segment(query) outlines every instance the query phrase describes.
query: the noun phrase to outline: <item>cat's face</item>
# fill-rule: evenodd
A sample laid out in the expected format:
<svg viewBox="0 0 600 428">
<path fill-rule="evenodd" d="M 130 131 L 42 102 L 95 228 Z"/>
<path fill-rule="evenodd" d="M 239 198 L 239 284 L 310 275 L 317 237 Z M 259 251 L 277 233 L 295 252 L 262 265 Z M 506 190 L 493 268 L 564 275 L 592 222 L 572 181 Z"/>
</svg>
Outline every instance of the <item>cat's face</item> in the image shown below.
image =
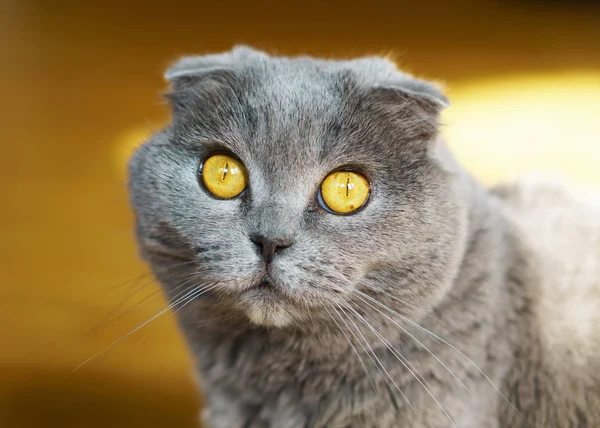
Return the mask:
<svg viewBox="0 0 600 428">
<path fill-rule="evenodd" d="M 138 236 L 143 251 L 172 297 L 185 280 L 168 280 L 168 269 L 187 260 L 187 289 L 203 284 L 224 304 L 247 315 L 253 323 L 283 327 L 291 322 L 327 316 L 328 310 L 356 297 L 357 293 L 383 290 L 407 302 L 407 313 L 411 307 L 426 306 L 447 287 L 455 273 L 463 242 L 464 210 L 454 190 L 453 179 L 435 156 L 436 115 L 440 98 L 433 88 L 398 73 L 385 61 L 372 59 L 350 62 L 274 59 L 258 52 L 240 49 L 228 54 L 187 59 L 174 67 L 168 76 L 173 83 L 173 124 L 136 151 L 130 167 L 132 200 L 138 217 Z M 332 171 L 351 170 L 367 178 L 370 193 L 364 205 L 345 216 L 328 211 L 318 193 L 322 182 Z M 240 195 L 226 200 L 216 197 L 202 180 L 201 166 L 214 155 L 227 155 L 242 163 L 247 172 L 246 190 Z M 272 244 L 278 247 L 266 261 L 264 247 Z"/>
</svg>

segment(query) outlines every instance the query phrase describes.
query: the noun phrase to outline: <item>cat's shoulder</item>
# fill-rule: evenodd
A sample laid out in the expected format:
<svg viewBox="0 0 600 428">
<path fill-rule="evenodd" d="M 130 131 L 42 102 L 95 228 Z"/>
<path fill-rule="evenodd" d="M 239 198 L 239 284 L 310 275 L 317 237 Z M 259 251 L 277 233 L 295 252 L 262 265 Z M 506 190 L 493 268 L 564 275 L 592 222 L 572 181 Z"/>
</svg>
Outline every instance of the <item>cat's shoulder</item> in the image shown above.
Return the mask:
<svg viewBox="0 0 600 428">
<path fill-rule="evenodd" d="M 527 297 L 527 320 L 531 325 L 521 325 L 523 357 L 516 365 L 511 376 L 510 389 L 520 396 L 521 403 L 515 403 L 530 420 L 535 420 L 539 426 L 590 426 L 600 418 L 600 193 L 583 192 L 559 178 L 530 175 L 509 184 L 500 186 L 492 191 L 499 199 L 511 224 L 515 226 L 512 230 L 528 269 L 520 289 Z"/>
<path fill-rule="evenodd" d="M 563 209 L 570 209 L 584 206 L 597 212 L 600 210 L 600 191 L 586 191 L 576 186 L 565 178 L 557 175 L 549 175 L 541 173 L 532 173 L 522 176 L 511 182 L 499 184 L 491 189 L 493 194 L 501 198 L 510 209 L 521 211 L 521 214 L 536 214 L 536 210 L 546 211 L 550 209 L 554 212 Z"/>
<path fill-rule="evenodd" d="M 522 177 L 510 184 L 498 186 L 493 191 L 503 202 L 509 216 L 515 224 L 520 238 L 532 252 L 531 256 L 536 274 L 541 280 L 536 311 L 546 344 L 549 348 L 569 350 L 584 359 L 600 360 L 600 192 L 595 193 L 581 190 L 559 177 L 549 177 L 536 174 Z"/>
<path fill-rule="evenodd" d="M 600 272 L 600 199 L 600 192 L 585 191 L 576 187 L 564 179 L 554 176 L 544 176 L 537 173 L 521 177 L 511 184 L 504 184 L 492 189 L 492 193 L 499 197 L 509 217 L 518 227 L 523 239 L 530 245 L 543 254 L 545 262 L 558 262 L 556 268 L 562 270 L 575 270 L 583 274 L 591 271 Z"/>
</svg>

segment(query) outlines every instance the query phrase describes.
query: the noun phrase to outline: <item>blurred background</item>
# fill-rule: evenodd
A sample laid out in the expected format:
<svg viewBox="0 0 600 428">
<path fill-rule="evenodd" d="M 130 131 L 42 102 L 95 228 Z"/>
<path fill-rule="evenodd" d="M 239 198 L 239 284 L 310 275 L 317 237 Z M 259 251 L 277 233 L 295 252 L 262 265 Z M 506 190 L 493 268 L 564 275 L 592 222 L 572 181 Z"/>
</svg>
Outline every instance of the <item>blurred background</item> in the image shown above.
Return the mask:
<svg viewBox="0 0 600 428">
<path fill-rule="evenodd" d="M 166 88 L 161 72 L 180 55 L 225 50 L 240 42 L 280 53 L 343 57 L 368 54 L 392 54 L 402 67 L 421 76 L 444 82 L 453 104 L 444 115 L 444 134 L 464 164 L 486 183 L 494 183 L 531 169 L 564 174 L 582 186 L 600 187 L 600 4 L 591 1 L 461 0 L 439 2 L 397 1 L 202 1 L 102 0 L 70 1 L 0 0 L 0 145 L 0 207 L 0 427 L 130 427 L 194 426 L 199 399 L 190 376 L 190 361 L 171 315 L 165 314 L 121 341 L 122 337 L 158 312 L 166 304 L 137 254 L 125 185 L 125 165 L 128 154 L 143 138 L 166 122 L 169 112 L 160 96 Z"/>
</svg>

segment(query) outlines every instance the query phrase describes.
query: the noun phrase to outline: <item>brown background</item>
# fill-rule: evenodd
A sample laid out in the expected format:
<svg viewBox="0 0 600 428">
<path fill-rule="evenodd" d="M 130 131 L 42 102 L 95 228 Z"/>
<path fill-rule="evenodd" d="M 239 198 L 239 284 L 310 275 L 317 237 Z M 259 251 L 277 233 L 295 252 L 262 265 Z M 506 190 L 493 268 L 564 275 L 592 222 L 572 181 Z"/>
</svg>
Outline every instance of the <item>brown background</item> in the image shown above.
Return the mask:
<svg viewBox="0 0 600 428">
<path fill-rule="evenodd" d="M 465 132 L 477 141 L 474 146 L 455 144 L 468 166 L 488 182 L 516 171 L 512 163 L 484 153 L 500 153 L 520 165 L 563 171 L 581 183 L 600 184 L 597 115 L 600 96 L 600 8 L 592 2 L 492 1 L 404 2 L 359 1 L 218 1 L 52 1 L 0 0 L 0 141 L 2 153 L 0 161 L 0 427 L 194 426 L 197 400 L 191 380 L 188 357 L 170 315 L 163 316 L 77 369 L 72 370 L 156 313 L 164 304 L 146 268 L 137 258 L 125 188 L 124 162 L 130 149 L 146 133 L 166 120 L 168 113 L 159 95 L 165 88 L 161 72 L 177 55 L 228 49 L 235 43 L 251 44 L 277 52 L 344 56 L 393 52 L 411 71 L 446 82 L 456 107 L 448 132 L 457 138 Z M 559 95 L 519 101 L 524 115 L 534 114 L 539 102 L 562 106 L 560 97 L 570 97 L 563 111 L 575 122 L 564 122 L 563 131 L 578 138 L 562 138 L 550 151 L 516 128 L 512 134 L 523 138 L 486 140 L 486 136 L 502 136 L 504 125 L 489 103 L 514 110 L 512 93 L 536 94 L 538 81 L 563 90 Z"/>
</svg>

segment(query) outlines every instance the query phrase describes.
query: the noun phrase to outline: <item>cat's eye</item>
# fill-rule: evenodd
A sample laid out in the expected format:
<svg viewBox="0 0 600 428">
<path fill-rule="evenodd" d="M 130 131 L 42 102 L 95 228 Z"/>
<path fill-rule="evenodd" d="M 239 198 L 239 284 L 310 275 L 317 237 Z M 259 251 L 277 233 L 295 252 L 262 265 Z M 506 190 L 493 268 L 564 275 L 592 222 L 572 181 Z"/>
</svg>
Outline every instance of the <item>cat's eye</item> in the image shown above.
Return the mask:
<svg viewBox="0 0 600 428">
<path fill-rule="evenodd" d="M 224 199 L 230 199 L 240 195 L 246 189 L 248 181 L 246 169 L 241 161 L 231 156 L 220 154 L 212 156 L 205 160 L 201 167 L 201 174 L 203 183 L 207 190 L 217 197 Z"/>
<path fill-rule="evenodd" d="M 321 184 L 319 198 L 328 210 L 334 213 L 341 214 L 347 214 L 355 211 L 365 204 L 369 196 L 370 190 L 369 182 L 364 175 L 355 172 L 341 170 L 330 173 Z"/>
</svg>

